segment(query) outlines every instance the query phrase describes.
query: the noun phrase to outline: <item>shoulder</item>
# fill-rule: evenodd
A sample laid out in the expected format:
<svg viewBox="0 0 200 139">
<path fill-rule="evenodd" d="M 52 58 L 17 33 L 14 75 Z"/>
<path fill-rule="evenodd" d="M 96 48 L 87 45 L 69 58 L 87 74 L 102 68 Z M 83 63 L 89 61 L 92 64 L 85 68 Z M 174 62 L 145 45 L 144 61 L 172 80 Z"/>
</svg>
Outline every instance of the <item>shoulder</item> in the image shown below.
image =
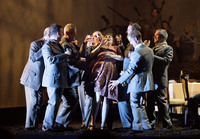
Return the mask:
<svg viewBox="0 0 200 139">
<path fill-rule="evenodd" d="M 43 49 L 48 49 L 54 47 L 55 47 L 56 43 L 52 41 L 49 41 L 45 43 L 44 44 L 42 48 Z"/>
<path fill-rule="evenodd" d="M 167 44 L 165 45 L 165 49 L 173 50 L 172 46 L 171 46 Z"/>
<path fill-rule="evenodd" d="M 60 42 L 61 46 L 69 46 L 70 45 L 67 39 L 63 36 L 64 37 L 62 37 Z"/>
<path fill-rule="evenodd" d="M 62 36 L 60 42 L 61 43 L 66 42 L 66 40 L 64 36 Z"/>
<path fill-rule="evenodd" d="M 140 57 L 141 55 L 141 54 L 140 50 L 136 50 L 132 52 L 131 55 L 132 59 L 134 57 Z"/>
<path fill-rule="evenodd" d="M 44 39 L 40 38 L 42 39 L 39 39 L 30 43 L 32 44 L 30 45 L 35 46 L 41 46 L 45 43 Z"/>
</svg>

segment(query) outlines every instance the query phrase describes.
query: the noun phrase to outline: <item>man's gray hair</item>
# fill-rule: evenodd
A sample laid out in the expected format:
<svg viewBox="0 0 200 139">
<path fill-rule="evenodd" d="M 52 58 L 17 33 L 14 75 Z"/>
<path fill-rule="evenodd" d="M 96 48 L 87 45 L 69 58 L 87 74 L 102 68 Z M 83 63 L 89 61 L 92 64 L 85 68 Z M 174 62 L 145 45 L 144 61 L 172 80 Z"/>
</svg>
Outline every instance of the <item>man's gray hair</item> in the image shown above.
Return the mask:
<svg viewBox="0 0 200 139">
<path fill-rule="evenodd" d="M 141 31 L 141 28 L 139 24 L 137 23 L 133 23 L 129 24 L 131 27 L 132 32 L 133 31 L 136 30 Z"/>
<path fill-rule="evenodd" d="M 162 36 L 164 37 L 165 41 L 168 39 L 168 34 L 166 30 L 164 29 L 158 29 L 155 31 L 159 31 Z"/>
<path fill-rule="evenodd" d="M 45 29 L 43 33 L 43 37 L 46 41 L 49 37 L 49 33 L 50 27 L 49 27 L 45 28 Z"/>
</svg>

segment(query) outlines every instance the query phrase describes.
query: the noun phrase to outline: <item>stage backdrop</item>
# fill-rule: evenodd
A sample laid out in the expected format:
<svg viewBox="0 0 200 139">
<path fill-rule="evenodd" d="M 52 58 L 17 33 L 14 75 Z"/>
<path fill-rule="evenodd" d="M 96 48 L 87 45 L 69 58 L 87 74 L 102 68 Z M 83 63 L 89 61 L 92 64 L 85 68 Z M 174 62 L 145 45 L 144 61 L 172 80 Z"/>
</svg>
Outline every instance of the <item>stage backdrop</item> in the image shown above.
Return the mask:
<svg viewBox="0 0 200 139">
<path fill-rule="evenodd" d="M 20 83 L 20 78 L 24 67 L 27 61 L 29 52 L 29 47 L 31 42 L 42 37 L 43 31 L 46 27 L 53 23 L 61 24 L 63 27 L 68 23 L 72 23 L 76 25 L 78 31 L 77 38 L 79 45 L 81 44 L 87 34 L 91 34 L 97 30 L 102 30 L 103 34 L 115 30 L 115 33 L 125 31 L 128 24 L 124 17 L 134 20 L 138 18 L 149 16 L 152 8 L 152 3 L 148 0 L 1 0 L 0 3 L 0 108 L 19 107 L 25 107 L 25 101 L 24 88 Z M 198 0 L 175 0 L 166 0 L 163 6 L 162 17 L 167 20 L 172 14 L 173 18 L 171 24 L 172 27 L 177 36 L 182 33 L 183 26 L 186 24 L 190 24 L 192 26 L 192 30 L 198 35 L 199 31 L 199 19 L 200 7 L 199 9 L 200 1 Z M 155 2 L 159 8 L 162 4 L 163 0 L 150 0 Z M 138 17 L 137 9 L 142 16 Z"/>
</svg>

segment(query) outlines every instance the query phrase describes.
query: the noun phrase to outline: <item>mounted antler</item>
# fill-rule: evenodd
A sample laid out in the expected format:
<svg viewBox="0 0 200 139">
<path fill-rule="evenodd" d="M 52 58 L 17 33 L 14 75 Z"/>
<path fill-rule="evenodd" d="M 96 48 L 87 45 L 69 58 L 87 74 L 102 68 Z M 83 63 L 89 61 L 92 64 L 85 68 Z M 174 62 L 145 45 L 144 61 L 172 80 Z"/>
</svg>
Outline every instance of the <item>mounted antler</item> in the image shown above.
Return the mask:
<svg viewBox="0 0 200 139">
<path fill-rule="evenodd" d="M 122 15 L 114 9 L 110 7 L 107 7 L 113 11 L 123 19 L 127 22 L 129 23 L 131 20 L 128 18 Z"/>
</svg>

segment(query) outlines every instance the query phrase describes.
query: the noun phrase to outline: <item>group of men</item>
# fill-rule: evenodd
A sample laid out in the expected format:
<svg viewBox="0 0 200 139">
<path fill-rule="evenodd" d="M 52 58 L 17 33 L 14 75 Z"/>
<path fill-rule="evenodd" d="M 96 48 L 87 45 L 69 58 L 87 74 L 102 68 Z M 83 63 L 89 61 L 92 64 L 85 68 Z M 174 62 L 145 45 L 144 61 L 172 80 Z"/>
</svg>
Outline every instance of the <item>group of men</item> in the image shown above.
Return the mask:
<svg viewBox="0 0 200 139">
<path fill-rule="evenodd" d="M 64 29 L 64 36 L 63 33 L 63 29 L 61 25 L 53 24 L 46 28 L 44 32 L 44 37 L 41 39 L 31 43 L 30 48 L 29 58 L 21 77 L 21 84 L 25 85 L 26 105 L 26 117 L 25 130 L 34 130 L 37 126 L 37 117 L 38 111 L 41 107 L 42 103 L 42 95 L 44 87 L 47 89 L 48 98 L 49 98 L 43 122 L 42 129 L 43 131 L 60 130 L 67 129 L 74 111 L 78 103 L 77 99 L 78 99 L 76 91 L 77 91 L 77 87 L 76 80 L 78 77 L 78 69 L 74 68 L 71 68 L 72 72 L 69 72 L 69 62 L 72 66 L 78 64 L 75 59 L 79 59 L 79 52 L 78 47 L 74 41 L 76 34 L 76 27 L 72 24 L 67 24 Z M 67 50 L 69 48 L 72 50 L 70 54 Z M 59 105 L 60 107 L 58 112 Z"/>
<path fill-rule="evenodd" d="M 77 88 L 80 84 L 79 77 L 80 62 L 79 49 L 75 41 L 76 31 L 76 27 L 72 24 L 67 24 L 64 28 L 64 36 L 62 26 L 55 24 L 53 24 L 45 29 L 43 38 L 39 40 L 32 42 L 30 46 L 29 58 L 22 75 L 21 80 L 21 84 L 23 84 L 25 88 L 26 102 L 26 108 L 27 106 L 25 129 L 28 130 L 34 130 L 37 126 L 37 115 L 38 111 L 41 107 L 42 101 L 42 93 L 45 86 L 46 87 L 49 100 L 47 105 L 42 127 L 42 131 L 51 131 L 56 129 L 61 130 L 70 130 L 68 126 L 78 103 Z M 119 79 L 111 82 L 109 86 L 111 90 L 118 85 L 126 82 L 129 84 L 125 95 L 130 94 L 130 103 L 129 101 L 129 97 L 122 101 L 119 100 L 118 105 L 123 128 L 132 128 L 132 130 L 141 132 L 141 131 L 154 128 L 156 118 L 154 105 L 156 100 L 158 106 L 159 116 L 163 124 L 163 128 L 172 128 L 172 123 L 168 111 L 167 105 L 165 101 L 165 93 L 168 82 L 168 67 L 173 57 L 173 51 L 172 47 L 168 45 L 166 41 L 168 36 L 167 32 L 163 29 L 157 29 L 154 35 L 154 39 L 155 47 L 151 48 L 145 43 L 143 43 L 139 25 L 134 23 L 129 25 L 127 31 L 127 37 L 131 45 L 134 49 L 127 61 L 126 69 Z M 147 99 L 146 97 L 147 106 L 146 108 L 142 105 L 143 99 L 147 92 Z M 69 47 L 71 51 L 67 51 Z"/>
<path fill-rule="evenodd" d="M 173 51 L 172 47 L 168 45 L 166 41 L 168 36 L 167 32 L 163 29 L 156 29 L 154 36 L 154 41 L 155 45 L 152 49 L 148 47 L 147 40 L 144 41 L 145 43 L 142 42 L 142 34 L 140 33 L 141 27 L 136 23 L 135 23 L 128 26 L 127 33 L 127 37 L 130 43 L 135 49 L 131 54 L 129 61 L 125 59 L 124 63 L 129 64 L 125 71 L 118 80 L 111 81 L 110 88 L 111 89 L 120 84 L 122 84 L 128 80 L 128 87 L 126 93 L 130 95 L 130 101 L 128 97 L 124 98 L 128 98 L 118 102 L 119 111 L 122 122 L 122 126 L 125 128 L 131 128 L 137 132 L 141 132 L 144 130 L 148 130 L 154 128 L 156 120 L 155 109 L 155 101 L 157 102 L 158 110 L 161 121 L 162 119 L 163 128 L 168 129 L 173 128 L 172 123 L 169 114 L 166 102 L 165 101 L 165 94 L 166 88 L 168 84 L 168 67 L 173 57 Z M 144 97 L 146 100 L 146 109 L 143 104 L 143 103 Z M 131 111 L 133 116 L 131 118 Z"/>
</svg>

